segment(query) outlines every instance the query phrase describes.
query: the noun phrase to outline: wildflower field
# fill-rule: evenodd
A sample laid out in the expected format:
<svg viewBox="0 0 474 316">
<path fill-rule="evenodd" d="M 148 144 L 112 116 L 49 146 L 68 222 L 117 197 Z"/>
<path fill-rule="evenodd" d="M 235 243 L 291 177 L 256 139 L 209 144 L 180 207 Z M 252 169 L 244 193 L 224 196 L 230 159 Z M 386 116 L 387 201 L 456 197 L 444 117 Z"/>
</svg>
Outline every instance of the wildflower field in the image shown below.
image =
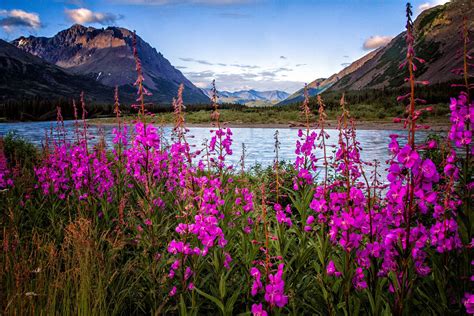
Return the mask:
<svg viewBox="0 0 474 316">
<path fill-rule="evenodd" d="M 329 147 L 324 99 L 317 97 L 318 109 L 310 109 L 308 94 L 301 108 L 301 123 L 295 148 L 296 159 L 292 162 L 279 161 L 279 144 L 284 141 L 275 132 L 275 158 L 273 166 L 263 170 L 249 169 L 245 162 L 245 148 L 232 148 L 233 133 L 220 118 L 215 86 L 209 140 L 197 148 L 189 145 L 181 87 L 174 102 L 174 127 L 172 139 L 165 139 L 152 122 L 155 118 L 146 111 L 147 92 L 144 86 L 140 60 L 135 48 L 138 94 L 136 119 L 132 125 L 121 120 L 118 92 L 115 105 L 116 123 L 113 145 L 103 140 L 91 145 L 84 100 L 74 110 L 76 114 L 75 132 L 72 138 L 66 135 L 59 107 L 57 125 L 40 150 L 13 135 L 0 140 L 0 240 L 0 313 L 7 315 L 51 314 L 68 315 L 148 314 L 159 315 L 458 315 L 474 313 L 472 186 L 473 154 L 471 126 L 474 122 L 474 106 L 469 79 L 472 57 L 467 54 L 468 28 L 460 29 L 465 45 L 458 58 L 464 59 L 464 69 L 454 69 L 462 78 L 459 95 L 449 96 L 451 128 L 447 134 L 418 140 L 417 130 L 430 128 L 419 123 L 419 118 L 429 116 L 431 108 L 416 96 L 416 78 L 416 67 L 425 62 L 415 56 L 411 6 L 407 4 L 406 61 L 400 68 L 407 73 L 407 94 L 398 98 L 407 106 L 403 117 L 394 119 L 406 128 L 386 144 L 392 158 L 386 162 L 361 160 L 355 120 L 342 94 L 338 122 L 338 145 Z M 227 162 L 230 155 L 241 155 L 241 165 L 232 165 Z M 388 168 L 386 179 L 379 174 L 386 164 Z"/>
</svg>

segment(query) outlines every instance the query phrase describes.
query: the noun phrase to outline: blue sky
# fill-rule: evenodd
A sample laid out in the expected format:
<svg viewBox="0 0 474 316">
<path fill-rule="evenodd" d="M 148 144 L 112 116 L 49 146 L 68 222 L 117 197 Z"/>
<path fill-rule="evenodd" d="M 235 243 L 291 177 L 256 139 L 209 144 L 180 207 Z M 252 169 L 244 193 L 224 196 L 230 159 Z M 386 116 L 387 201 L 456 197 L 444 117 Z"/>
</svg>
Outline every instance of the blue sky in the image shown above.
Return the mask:
<svg viewBox="0 0 474 316">
<path fill-rule="evenodd" d="M 366 54 L 370 49 L 387 42 L 392 37 L 403 31 L 405 2 L 384 0 L 306 0 L 93 0 L 1 0 L 0 5 L 0 37 L 11 41 L 21 35 L 51 36 L 77 22 L 96 27 L 115 25 L 131 29 L 158 50 L 198 86 L 205 87 L 215 78 L 219 89 L 232 91 L 252 88 L 260 90 L 278 89 L 293 92 L 305 83 L 320 77 L 326 77 L 340 70 L 347 64 Z M 416 14 L 430 6 L 446 2 L 442 0 L 418 0 L 412 2 Z"/>
</svg>

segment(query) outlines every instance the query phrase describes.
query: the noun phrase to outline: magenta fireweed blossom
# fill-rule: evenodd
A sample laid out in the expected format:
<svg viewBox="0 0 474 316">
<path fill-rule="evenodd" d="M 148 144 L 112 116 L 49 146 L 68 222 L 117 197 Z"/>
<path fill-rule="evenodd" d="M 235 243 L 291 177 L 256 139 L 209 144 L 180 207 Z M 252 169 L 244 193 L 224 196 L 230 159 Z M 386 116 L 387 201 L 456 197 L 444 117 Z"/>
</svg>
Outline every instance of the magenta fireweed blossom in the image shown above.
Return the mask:
<svg viewBox="0 0 474 316">
<path fill-rule="evenodd" d="M 290 205 L 287 205 L 284 210 L 283 208 L 279 203 L 275 203 L 274 205 L 274 209 L 276 213 L 276 218 L 278 222 L 278 223 L 288 225 L 286 226 L 291 227 L 293 224 L 290 217 L 287 215 L 291 215 L 291 209 Z"/>
<path fill-rule="evenodd" d="M 442 207 L 438 204 L 440 196 L 437 191 L 440 176 L 434 163 L 429 159 L 423 159 L 416 149 L 408 144 L 401 148 L 396 137 L 393 137 L 389 147 L 395 158 L 391 161 L 387 178 L 390 182 L 385 200 L 386 205 L 383 211 L 390 229 L 386 233 L 384 262 L 382 266 L 382 271 L 386 272 L 397 268 L 396 258 L 401 255 L 398 251 L 398 240 L 402 242 L 404 251 L 407 243 L 411 245 L 411 255 L 415 263 L 415 270 L 420 276 L 429 273 L 429 268 L 424 264 L 426 256 L 425 250 L 430 243 L 442 252 L 455 248 L 459 243 L 457 239 L 457 227 L 447 220 L 443 224 L 437 223 L 429 230 L 417 221 L 409 221 L 414 215 L 406 202 L 412 191 L 414 210 L 420 214 L 429 215 L 430 210 L 434 210 L 433 217 L 440 218 L 444 212 Z M 407 241 L 406 232 L 410 232 L 410 237 Z M 449 170 L 454 167 L 447 167 L 446 171 L 455 174 Z M 427 146 L 423 148 L 429 149 L 434 146 Z"/>
<path fill-rule="evenodd" d="M 240 188 L 236 187 L 234 191 L 235 199 L 232 216 L 232 220 L 228 224 L 229 227 L 240 227 L 245 234 L 250 234 L 251 230 L 254 223 L 251 217 L 254 209 L 254 194 L 248 188 L 244 187 Z"/>
<path fill-rule="evenodd" d="M 1 139 L 0 140 L 0 190 L 9 187 L 13 186 L 13 181 L 11 177 L 11 173 L 8 167 L 7 160 L 4 153 L 3 148 L 3 143 Z"/>
<path fill-rule="evenodd" d="M 315 188 L 315 192 L 312 200 L 309 206 L 317 215 L 317 219 L 319 223 L 326 223 L 328 220 L 328 209 L 329 211 L 326 195 L 327 191 L 331 188 L 326 186 L 319 186 Z M 311 225 L 312 223 L 307 222 L 306 225 Z"/>
<path fill-rule="evenodd" d="M 261 274 L 259 269 L 255 267 L 252 267 L 250 270 L 250 274 L 254 280 L 253 281 L 251 288 L 251 295 L 254 296 L 259 292 L 259 290 L 263 289 L 263 285 L 261 281 Z"/>
<path fill-rule="evenodd" d="M 38 182 L 35 188 L 40 188 L 45 195 L 53 193 L 58 194 L 60 199 L 64 199 L 67 195 L 62 192 L 70 190 L 71 185 L 68 173 L 70 161 L 69 160 L 70 155 L 68 153 L 69 146 L 64 145 L 60 146 L 55 146 L 52 153 L 49 154 L 45 157 L 40 165 L 35 167 L 35 172 Z"/>
<path fill-rule="evenodd" d="M 465 92 L 461 92 L 458 98 L 451 98 L 450 108 L 451 112 L 450 121 L 451 119 L 451 128 L 449 132 L 449 139 L 453 141 L 457 147 L 462 147 L 471 144 L 472 138 L 472 132 L 467 126 L 474 126 L 474 100 L 469 106 L 468 103 L 467 96 Z M 471 154 L 474 154 L 474 145 L 471 148 Z"/>
<path fill-rule="evenodd" d="M 253 304 L 251 310 L 253 316 L 267 316 L 268 314 L 263 308 L 261 303 L 259 304 Z"/>
<path fill-rule="evenodd" d="M 127 173 L 141 183 L 147 183 L 150 179 L 151 174 L 154 181 L 158 181 L 165 177 L 168 157 L 168 153 L 161 150 L 161 138 L 154 126 L 150 124 L 145 125 L 143 122 L 137 122 L 134 127 L 134 136 L 129 147 L 124 152 L 125 162 Z"/>
<path fill-rule="evenodd" d="M 190 267 L 186 266 L 191 256 L 206 256 L 211 248 L 215 247 L 224 248 L 227 243 L 223 231 L 219 225 L 224 216 L 220 209 L 224 203 L 224 200 L 220 198 L 221 192 L 221 182 L 219 178 L 197 177 L 194 174 L 195 170 L 192 168 L 186 169 L 189 174 L 184 181 L 178 181 L 177 186 L 184 190 L 188 184 L 187 179 L 191 178 L 193 183 L 200 188 L 200 192 L 193 192 L 191 197 L 198 207 L 195 211 L 195 215 L 191 217 L 187 216 L 183 218 L 184 222 L 179 222 L 175 230 L 183 238 L 193 242 L 187 242 L 172 240 L 168 246 L 168 252 L 176 256 L 181 257 L 186 271 L 190 271 Z M 232 260 L 230 254 L 224 251 L 224 267 L 228 269 Z M 169 278 L 173 278 L 178 271 L 173 264 L 170 268 Z M 194 289 L 194 284 L 188 284 L 185 289 L 190 290 Z M 183 279 L 187 282 L 188 277 L 185 272 Z M 196 237 L 189 240 L 188 236 Z"/>
<path fill-rule="evenodd" d="M 128 126 L 126 125 L 122 125 L 124 126 L 120 129 L 121 128 L 113 128 L 112 133 L 114 136 L 113 141 L 112 139 L 113 144 L 122 146 L 127 147 L 128 143 Z"/>
<path fill-rule="evenodd" d="M 184 278 L 186 280 L 188 280 L 194 273 L 190 267 L 187 267 L 185 271 Z"/>
<path fill-rule="evenodd" d="M 312 172 L 316 171 L 317 159 L 314 152 L 313 152 L 316 148 L 316 143 L 317 133 L 313 131 L 311 132 L 308 130 L 305 134 L 301 128 L 298 132 L 298 136 L 299 138 L 296 142 L 296 147 L 295 151 L 296 157 L 294 165 L 297 172 L 297 176 L 298 180 L 295 184 L 297 186 L 304 184 L 311 184 L 313 181 L 313 176 Z"/>
<path fill-rule="evenodd" d="M 254 210 L 253 193 L 248 188 L 242 187 L 244 188 L 236 188 L 235 191 L 235 195 L 237 196 L 235 200 L 235 205 L 240 206 L 241 206 L 245 214 Z"/>
<path fill-rule="evenodd" d="M 230 268 L 230 264 L 232 261 L 233 260 L 231 256 L 228 252 L 225 252 L 224 255 L 225 256 L 223 266 L 224 264 L 224 266 L 228 271 Z"/>
<path fill-rule="evenodd" d="M 171 297 L 175 295 L 177 291 L 177 289 L 175 285 L 171 290 L 169 294 L 170 297 L 171 295 Z"/>
<path fill-rule="evenodd" d="M 431 244 L 436 247 L 436 250 L 441 253 L 457 249 L 462 247 L 461 241 L 458 235 L 458 226 L 456 220 L 452 219 L 447 219 L 436 223 L 431 227 L 430 232 L 431 240 Z"/>
<path fill-rule="evenodd" d="M 326 268 L 326 273 L 330 276 L 340 277 L 342 275 L 341 272 L 337 271 L 336 267 L 333 261 L 331 260 L 328 264 Z"/>
<path fill-rule="evenodd" d="M 466 313 L 469 314 L 474 314 L 474 294 L 466 293 L 464 298 L 463 303 L 466 309 Z"/>
<path fill-rule="evenodd" d="M 364 274 L 362 268 L 358 267 L 357 269 L 356 267 L 355 275 L 353 279 L 354 287 L 358 290 L 362 290 L 367 288 L 367 283 L 366 283 Z"/>
<path fill-rule="evenodd" d="M 284 289 L 285 283 L 283 279 L 283 272 L 284 264 L 280 264 L 279 263 L 277 273 L 268 275 L 269 283 L 265 287 L 265 299 L 271 306 L 284 307 L 288 302 L 288 296 L 284 294 Z"/>
<path fill-rule="evenodd" d="M 398 157 L 398 162 L 402 164 L 403 166 L 407 168 L 411 168 L 416 164 L 420 162 L 419 155 L 419 154 L 408 145 L 406 145 L 398 152 L 397 159 Z"/>
<path fill-rule="evenodd" d="M 233 152 L 231 148 L 232 144 L 232 136 L 233 134 L 230 128 L 225 129 L 220 127 L 216 130 L 211 130 L 211 139 L 209 145 L 210 162 L 220 170 L 223 170 L 225 167 L 225 160 L 227 156 L 232 156 Z"/>
<path fill-rule="evenodd" d="M 362 191 L 354 187 L 352 187 L 348 193 L 344 192 L 332 192 L 330 195 L 330 203 L 329 208 L 332 212 L 329 223 L 330 227 L 329 234 L 331 240 L 341 246 L 344 250 L 349 251 L 357 249 L 360 245 L 363 236 L 369 232 L 369 219 L 368 215 L 365 211 L 366 203 L 366 199 Z M 351 207 L 347 208 L 344 206 L 350 202 Z"/>
<path fill-rule="evenodd" d="M 60 199 L 64 199 L 70 195 L 75 195 L 80 199 L 86 199 L 89 197 L 102 198 L 106 198 L 110 201 L 115 179 L 111 169 L 111 163 L 107 160 L 105 149 L 95 148 L 92 150 L 88 150 L 85 142 L 81 141 L 76 144 L 64 144 L 59 146 L 55 146 L 53 150 L 49 155 L 45 157 L 41 166 L 34 168 L 38 181 L 37 187 L 42 189 L 44 194 L 57 194 Z"/>
</svg>

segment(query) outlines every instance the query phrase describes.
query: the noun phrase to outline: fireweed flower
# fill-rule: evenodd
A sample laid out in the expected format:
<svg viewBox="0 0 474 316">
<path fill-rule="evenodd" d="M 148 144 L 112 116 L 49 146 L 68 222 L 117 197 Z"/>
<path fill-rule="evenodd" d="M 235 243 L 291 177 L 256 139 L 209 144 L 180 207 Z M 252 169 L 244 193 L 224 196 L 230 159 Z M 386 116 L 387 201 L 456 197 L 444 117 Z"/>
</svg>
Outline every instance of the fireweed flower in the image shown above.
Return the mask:
<svg viewBox="0 0 474 316">
<path fill-rule="evenodd" d="M 230 254 L 227 252 L 224 253 L 225 258 L 224 260 L 224 264 L 223 264 L 226 269 L 230 269 L 230 263 L 232 262 L 232 258 Z"/>
<path fill-rule="evenodd" d="M 362 290 L 366 288 L 367 288 L 367 283 L 366 283 L 364 274 L 362 268 L 358 267 L 357 269 L 356 267 L 355 275 L 353 279 L 354 287 L 358 290 Z"/>
<path fill-rule="evenodd" d="M 420 162 L 419 154 L 408 145 L 405 145 L 399 152 L 397 156 L 397 158 L 399 163 L 403 164 L 403 166 L 407 168 L 411 168 L 416 164 Z"/>
<path fill-rule="evenodd" d="M 466 313 L 470 314 L 474 314 L 474 294 L 466 293 L 464 298 L 463 303 L 466 309 Z"/>
<path fill-rule="evenodd" d="M 261 303 L 259 304 L 253 304 L 251 310 L 253 316 L 267 316 L 268 314 L 263 308 Z"/>
<path fill-rule="evenodd" d="M 326 194 L 326 190 L 329 190 L 330 188 L 322 186 L 317 186 L 319 187 L 316 187 L 314 195 L 312 200 L 309 206 L 317 215 L 318 222 L 321 223 L 326 223 L 328 219 L 328 209 L 329 211 L 328 204 Z M 311 225 L 312 220 L 311 223 L 306 223 L 307 225 Z"/>
<path fill-rule="evenodd" d="M 41 165 L 35 168 L 35 173 L 37 177 L 38 181 L 37 187 L 42 189 L 44 194 L 49 194 L 53 193 L 58 195 L 60 199 L 64 199 L 69 195 L 76 195 L 81 199 L 87 199 L 87 197 L 106 198 L 111 202 L 112 196 L 112 190 L 115 182 L 111 167 L 106 154 L 105 149 L 97 148 L 89 150 L 85 141 L 81 141 L 76 144 L 65 143 L 54 147 L 53 151 L 45 157 Z"/>
<path fill-rule="evenodd" d="M 338 272 L 335 265 L 333 261 L 331 260 L 328 264 L 326 268 L 326 273 L 330 276 L 340 277 L 341 276 L 341 272 Z"/>
<path fill-rule="evenodd" d="M 113 128 L 112 133 L 114 136 L 113 141 L 112 139 L 113 144 L 118 145 L 120 144 L 121 145 L 125 147 L 128 145 L 128 129 L 127 125 L 124 125 L 121 129 L 119 128 Z"/>
<path fill-rule="evenodd" d="M 315 142 L 318 134 L 314 131 L 305 133 L 300 129 L 298 132 L 298 136 L 299 138 L 296 142 L 296 147 L 295 151 L 296 157 L 294 165 L 297 172 L 297 176 L 300 184 L 311 184 L 313 179 L 312 172 L 316 171 L 317 158 L 313 151 L 317 148 Z"/>
<path fill-rule="evenodd" d="M 175 285 L 170 292 L 169 295 L 170 296 L 172 297 L 173 296 L 176 294 L 177 290 L 177 289 Z"/>
<path fill-rule="evenodd" d="M 284 289 L 285 283 L 283 279 L 283 272 L 284 264 L 280 264 L 279 263 L 277 273 L 268 275 L 269 283 L 265 287 L 265 299 L 271 306 L 284 307 L 288 302 L 288 297 L 284 293 Z"/>
<path fill-rule="evenodd" d="M 299 186 L 312 184 L 313 180 L 313 174 L 317 169 L 316 165 L 318 160 L 314 152 L 317 146 L 315 141 L 318 137 L 318 133 L 310 130 L 312 114 L 309 105 L 309 96 L 306 84 L 304 90 L 304 100 L 301 107 L 301 115 L 304 121 L 301 125 L 305 127 L 305 129 L 298 129 L 298 138 L 296 142 L 296 147 L 295 152 L 296 158 L 294 164 L 295 169 L 297 173 L 297 176 L 294 180 L 293 188 L 296 192 L 301 187 Z"/>
<path fill-rule="evenodd" d="M 141 183 L 146 183 L 151 174 L 154 181 L 158 181 L 164 177 L 167 163 L 167 153 L 162 151 L 160 146 L 161 142 L 161 138 L 158 133 L 156 128 L 150 124 L 145 125 L 143 122 L 137 122 L 134 127 L 134 137 L 129 147 L 124 152 L 125 162 L 127 173 Z"/>
<path fill-rule="evenodd" d="M 261 280 L 261 274 L 259 269 L 255 267 L 252 267 L 250 270 L 250 274 L 254 280 L 253 281 L 251 288 L 251 295 L 254 296 L 258 293 L 260 289 L 263 289 L 263 286 Z"/>
<path fill-rule="evenodd" d="M 223 231 L 219 225 L 223 215 L 219 209 L 224 204 L 224 200 L 220 198 L 221 186 L 221 182 L 219 178 L 214 179 L 203 176 L 199 177 L 193 176 L 194 183 L 201 188 L 201 193 L 193 198 L 199 207 L 193 218 L 184 217 L 185 222 L 179 222 L 175 230 L 183 238 L 187 239 L 187 236 L 194 236 L 198 243 L 194 243 L 172 240 L 168 246 L 168 252 L 176 256 L 181 256 L 183 262 L 186 262 L 188 257 L 192 256 L 203 257 L 207 255 L 210 248 L 216 247 L 224 248 L 227 243 Z M 230 263 L 232 259 L 229 253 L 224 252 L 224 268 L 230 268 Z M 169 278 L 172 278 L 177 273 L 177 267 L 173 264 L 170 268 Z M 188 285 L 186 289 L 190 290 L 195 287 Z M 183 276 L 186 281 L 186 276 Z"/>
<path fill-rule="evenodd" d="M 293 224 L 290 217 L 288 215 L 292 214 L 290 205 L 287 205 L 284 210 L 283 208 L 279 203 L 275 203 L 274 205 L 274 209 L 276 213 L 276 218 L 278 222 L 278 223 L 288 225 L 286 226 L 291 227 Z"/>
<path fill-rule="evenodd" d="M 449 132 L 449 139 L 453 141 L 457 147 L 462 147 L 466 145 L 471 144 L 472 138 L 472 132 L 467 126 L 474 126 L 474 100 L 469 106 L 467 96 L 465 92 L 461 92 L 457 99 L 455 98 L 451 98 L 450 108 L 451 112 L 450 120 L 451 122 L 451 128 Z M 474 154 L 474 145 L 471 148 L 471 154 Z"/>
<path fill-rule="evenodd" d="M 254 194 L 248 188 L 242 187 L 244 188 L 238 188 L 238 186 L 235 190 L 235 195 L 237 196 L 235 200 L 235 205 L 237 206 L 241 206 L 242 209 L 244 213 L 248 213 L 254 210 L 254 204 L 253 200 Z"/>
<path fill-rule="evenodd" d="M 453 250 L 462 247 L 461 241 L 458 235 L 458 226 L 456 221 L 451 218 L 436 223 L 431 227 L 430 232 L 431 240 L 431 244 L 436 247 L 436 250 L 441 253 Z"/>
<path fill-rule="evenodd" d="M 9 187 L 13 186 L 13 181 L 11 177 L 11 173 L 8 167 L 7 160 L 4 153 L 3 148 L 3 142 L 0 138 L 0 190 Z"/>
</svg>

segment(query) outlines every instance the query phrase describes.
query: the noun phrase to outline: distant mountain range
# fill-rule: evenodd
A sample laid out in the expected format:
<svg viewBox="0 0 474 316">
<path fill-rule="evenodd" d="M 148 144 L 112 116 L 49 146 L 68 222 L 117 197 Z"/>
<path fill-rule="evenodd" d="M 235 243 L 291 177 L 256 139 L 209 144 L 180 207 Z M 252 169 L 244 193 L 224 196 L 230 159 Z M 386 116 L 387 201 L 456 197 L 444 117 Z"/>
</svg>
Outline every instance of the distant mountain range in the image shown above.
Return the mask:
<svg viewBox="0 0 474 316">
<path fill-rule="evenodd" d="M 284 100 L 290 96 L 287 92 L 276 90 L 267 91 L 245 90 L 241 90 L 234 92 L 222 91 L 218 91 L 218 103 L 229 103 L 240 104 L 250 106 L 265 106 L 272 105 Z M 202 89 L 205 94 L 210 98 L 212 97 L 212 91 L 209 89 Z"/>
<path fill-rule="evenodd" d="M 468 17 L 468 27 L 471 33 L 474 31 L 474 6 L 465 0 L 452 0 L 451 2 L 423 11 L 414 22 L 416 35 L 415 50 L 416 56 L 425 59 L 426 63 L 420 66 L 416 72 L 417 80 L 421 81 L 428 80 L 432 85 L 460 78 L 451 72 L 452 68 L 460 68 L 463 60 L 457 56 L 463 45 L 462 38 L 459 31 L 463 22 L 463 16 Z M 399 88 L 405 84 L 406 72 L 400 71 L 399 66 L 406 57 L 405 31 L 394 38 L 388 45 L 372 51 L 339 72 L 326 79 L 317 79 L 308 85 L 309 96 L 313 96 L 326 91 L 342 91 L 389 88 Z M 303 90 L 302 88 L 277 105 L 285 105 L 303 100 Z M 472 56 L 474 53 L 474 41 L 468 42 L 468 50 Z"/>
<path fill-rule="evenodd" d="M 20 37 L 11 43 L 24 52 L 34 55 L 65 70 L 72 75 L 78 75 L 87 77 L 103 85 L 111 87 L 118 85 L 130 90 L 137 77 L 133 55 L 133 33 L 125 28 L 111 27 L 104 29 L 97 29 L 76 24 L 71 27 L 60 32 L 51 38 L 43 37 Z M 143 70 L 145 87 L 154 95 L 146 99 L 159 103 L 170 103 L 177 93 L 178 87 L 182 82 L 185 86 L 183 98 L 185 103 L 208 103 L 209 99 L 163 56 L 137 35 L 137 47 Z"/>
</svg>

